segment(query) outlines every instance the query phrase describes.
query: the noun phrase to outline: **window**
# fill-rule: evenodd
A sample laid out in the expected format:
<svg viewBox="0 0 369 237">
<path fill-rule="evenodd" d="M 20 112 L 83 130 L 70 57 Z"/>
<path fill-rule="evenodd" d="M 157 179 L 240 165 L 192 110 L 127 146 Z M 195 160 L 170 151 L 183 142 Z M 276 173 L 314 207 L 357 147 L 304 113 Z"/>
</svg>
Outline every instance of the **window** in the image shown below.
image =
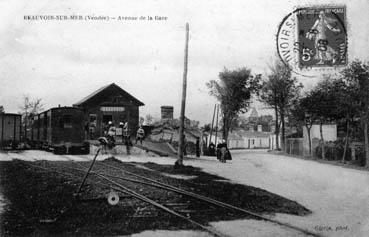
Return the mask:
<svg viewBox="0 0 369 237">
<path fill-rule="evenodd" d="M 72 128 L 72 116 L 70 115 L 64 115 L 63 118 L 63 128 Z"/>
<path fill-rule="evenodd" d="M 97 115 L 95 114 L 90 114 L 89 116 L 89 120 L 90 126 L 92 126 L 96 127 L 97 121 Z"/>
<path fill-rule="evenodd" d="M 123 112 L 125 111 L 125 107 L 114 107 L 102 106 L 100 109 L 101 111 L 106 112 Z"/>
</svg>

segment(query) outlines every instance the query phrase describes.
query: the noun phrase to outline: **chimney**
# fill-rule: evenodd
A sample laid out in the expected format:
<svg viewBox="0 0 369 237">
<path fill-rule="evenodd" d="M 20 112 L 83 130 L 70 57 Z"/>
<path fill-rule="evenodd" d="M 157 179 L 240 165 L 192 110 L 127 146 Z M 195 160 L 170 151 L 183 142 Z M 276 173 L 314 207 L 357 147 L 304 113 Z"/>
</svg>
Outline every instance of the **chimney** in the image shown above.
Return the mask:
<svg viewBox="0 0 369 237">
<path fill-rule="evenodd" d="M 173 115 L 174 107 L 172 106 L 161 106 L 161 119 L 173 119 Z"/>
</svg>

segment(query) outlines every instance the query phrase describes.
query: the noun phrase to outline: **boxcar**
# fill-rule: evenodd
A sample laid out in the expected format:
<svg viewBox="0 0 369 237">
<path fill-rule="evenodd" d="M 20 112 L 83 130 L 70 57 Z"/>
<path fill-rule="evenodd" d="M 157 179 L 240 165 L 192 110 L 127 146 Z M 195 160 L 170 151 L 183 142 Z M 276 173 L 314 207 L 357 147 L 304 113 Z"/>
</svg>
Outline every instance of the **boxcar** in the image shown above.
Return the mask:
<svg viewBox="0 0 369 237">
<path fill-rule="evenodd" d="M 3 113 L 1 114 L 0 115 L 0 148 L 3 149 L 15 149 L 19 145 L 21 137 L 21 115 L 17 114 Z"/>
<path fill-rule="evenodd" d="M 85 154 L 89 153 L 89 144 L 85 140 L 84 115 L 83 111 L 81 109 L 73 107 L 54 107 L 33 117 L 31 136 L 32 143 L 37 147 L 53 151 L 58 154 L 75 154 L 80 153 Z"/>
</svg>

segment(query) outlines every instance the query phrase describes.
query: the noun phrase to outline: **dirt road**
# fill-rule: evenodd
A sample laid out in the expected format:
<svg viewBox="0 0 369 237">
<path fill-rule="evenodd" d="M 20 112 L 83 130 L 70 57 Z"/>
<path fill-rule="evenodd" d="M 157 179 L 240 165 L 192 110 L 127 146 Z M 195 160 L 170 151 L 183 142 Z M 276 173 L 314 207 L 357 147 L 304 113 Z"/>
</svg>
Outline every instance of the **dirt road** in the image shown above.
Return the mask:
<svg viewBox="0 0 369 237">
<path fill-rule="evenodd" d="M 185 164 L 201 168 L 206 172 L 226 178 L 231 182 L 258 187 L 292 200 L 296 201 L 312 211 L 312 214 L 305 216 L 295 216 L 284 214 L 278 214 L 272 218 L 320 233 L 324 236 L 366 236 L 369 231 L 369 172 L 365 171 L 352 169 L 279 155 L 275 155 L 261 150 L 241 151 L 232 151 L 233 160 L 224 164 L 219 162 L 214 157 L 204 157 L 185 160 Z M 299 236 L 300 234 L 279 226 L 262 221 L 252 220 L 235 220 L 229 221 L 214 222 L 211 224 L 219 230 L 232 236 L 281 236 Z M 115 156 L 122 161 L 133 162 L 154 162 L 160 164 L 173 164 L 175 159 L 168 157 L 154 157 L 143 154 L 128 156 Z M 170 231 L 146 231 L 136 235 L 141 236 L 171 236 L 175 233 L 179 236 L 199 236 L 200 232 L 186 231 L 181 231 L 174 233 Z M 36 157 L 40 154 L 31 153 L 37 151 L 30 151 L 23 154 L 14 154 L 14 158 L 23 158 Z M 41 156 L 45 159 L 63 158 L 55 157 L 51 154 Z M 4 161 L 12 158 L 12 154 L 0 157 Z"/>
</svg>

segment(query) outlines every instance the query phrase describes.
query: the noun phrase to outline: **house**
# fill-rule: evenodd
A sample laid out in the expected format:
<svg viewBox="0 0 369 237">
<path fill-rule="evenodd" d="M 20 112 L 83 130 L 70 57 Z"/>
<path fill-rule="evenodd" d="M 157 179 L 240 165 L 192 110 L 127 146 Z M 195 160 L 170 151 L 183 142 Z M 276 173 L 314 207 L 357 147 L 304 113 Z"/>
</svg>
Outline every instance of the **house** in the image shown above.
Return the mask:
<svg viewBox="0 0 369 237">
<path fill-rule="evenodd" d="M 117 128 L 120 122 L 128 122 L 131 131 L 136 131 L 139 124 L 139 107 L 145 105 L 143 103 L 114 83 L 112 83 L 101 88 L 95 91 L 91 94 L 72 105 L 83 109 L 85 116 L 85 128 L 89 135 L 89 139 L 95 139 L 100 136 L 104 135 L 104 131 L 110 120 Z"/>
<path fill-rule="evenodd" d="M 267 132 L 253 131 L 236 131 L 238 132 L 233 132 L 229 134 L 228 139 L 228 147 L 231 148 L 235 149 L 240 148 L 248 149 L 261 148 L 269 148 L 271 144 L 270 135 L 271 133 Z"/>
<path fill-rule="evenodd" d="M 251 132 L 247 131 L 247 132 L 240 133 L 245 142 L 245 148 L 251 149 L 256 148 L 269 148 L 270 144 L 270 138 L 269 140 L 270 133 L 266 132 L 261 132 L 257 131 Z"/>
<path fill-rule="evenodd" d="M 240 134 L 233 132 L 235 133 L 230 133 L 228 136 L 228 144 L 227 142 L 228 148 L 232 149 L 245 148 L 245 144 L 244 140 L 241 135 L 238 135 Z"/>
</svg>

